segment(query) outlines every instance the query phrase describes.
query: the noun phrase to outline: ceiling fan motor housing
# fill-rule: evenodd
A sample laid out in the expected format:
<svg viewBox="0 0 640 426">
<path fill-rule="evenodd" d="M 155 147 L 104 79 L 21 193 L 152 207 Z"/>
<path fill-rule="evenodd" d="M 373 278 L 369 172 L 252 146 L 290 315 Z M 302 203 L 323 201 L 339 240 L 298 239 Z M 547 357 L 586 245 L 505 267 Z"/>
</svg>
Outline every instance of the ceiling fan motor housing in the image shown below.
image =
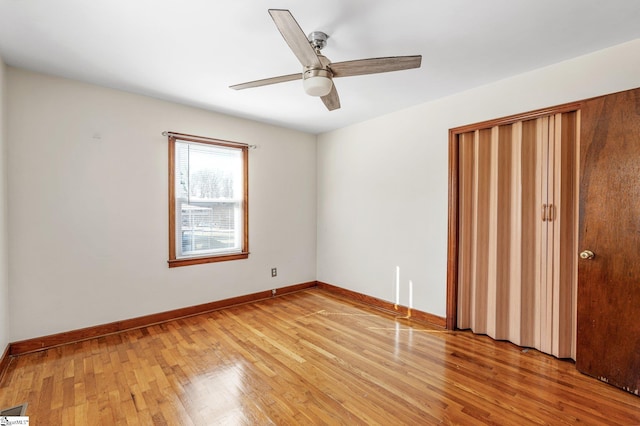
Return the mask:
<svg viewBox="0 0 640 426">
<path fill-rule="evenodd" d="M 333 85 L 332 79 L 333 75 L 329 70 L 325 69 L 306 69 L 303 73 L 303 86 L 306 93 L 311 96 L 318 96 L 320 97 L 325 96 L 330 93 Z"/>
<path fill-rule="evenodd" d="M 305 91 L 308 95 L 321 97 L 329 94 L 333 86 L 333 74 L 330 69 L 330 60 L 323 55 L 319 54 L 317 56 L 322 68 L 317 68 L 317 66 L 308 66 L 304 68 L 302 76 L 303 80 L 303 86 Z M 316 32 L 310 34 L 309 39 L 314 34 L 325 34 Z"/>
</svg>

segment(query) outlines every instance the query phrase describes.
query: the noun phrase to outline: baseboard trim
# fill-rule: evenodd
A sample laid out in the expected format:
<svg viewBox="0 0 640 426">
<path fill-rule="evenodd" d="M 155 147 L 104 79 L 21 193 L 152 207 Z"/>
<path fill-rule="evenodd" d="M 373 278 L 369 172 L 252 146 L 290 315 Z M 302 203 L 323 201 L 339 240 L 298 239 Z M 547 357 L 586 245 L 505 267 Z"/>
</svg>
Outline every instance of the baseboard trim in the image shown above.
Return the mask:
<svg viewBox="0 0 640 426">
<path fill-rule="evenodd" d="M 343 297 L 347 299 L 353 300 L 405 318 L 427 323 L 434 326 L 446 328 L 446 319 L 442 317 L 425 312 L 399 305 L 361 293 L 349 290 L 330 284 L 318 281 L 316 286 L 320 289 Z"/>
<path fill-rule="evenodd" d="M 5 355 L 15 356 L 49 349 L 54 347 L 77 342 L 121 332 L 140 328 L 179 319 L 206 313 L 234 306 L 253 302 L 300 291 L 318 286 L 317 282 L 313 281 L 275 289 L 277 295 L 273 295 L 272 290 L 268 290 L 241 296 L 173 310 L 110 323 L 19 341 L 10 343 Z"/>
<path fill-rule="evenodd" d="M 69 331 L 10 343 L 7 347 L 0 361 L 0 379 L 8 367 L 11 357 L 44 350 L 63 345 L 96 338 L 188 317 L 215 311 L 233 306 L 245 304 L 300 291 L 316 287 L 320 289 L 347 299 L 371 306 L 389 313 L 443 328 L 447 325 L 445 318 L 403 306 L 398 305 L 367 295 L 322 282 L 312 281 L 275 289 L 276 295 L 269 290 L 169 311 Z"/>
</svg>

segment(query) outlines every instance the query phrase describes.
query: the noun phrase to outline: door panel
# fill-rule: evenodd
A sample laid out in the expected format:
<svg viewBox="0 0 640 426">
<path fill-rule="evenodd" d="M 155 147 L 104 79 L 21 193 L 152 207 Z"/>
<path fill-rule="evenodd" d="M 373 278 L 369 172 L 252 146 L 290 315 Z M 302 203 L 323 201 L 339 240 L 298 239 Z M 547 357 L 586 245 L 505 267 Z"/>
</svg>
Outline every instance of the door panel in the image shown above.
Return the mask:
<svg viewBox="0 0 640 426">
<path fill-rule="evenodd" d="M 551 352 L 561 357 L 569 357 L 575 359 L 575 343 L 576 333 L 575 304 L 576 296 L 574 292 L 577 286 L 577 259 L 576 255 L 578 223 L 578 162 L 577 158 L 578 146 L 577 125 L 579 112 L 556 114 L 553 139 L 554 163 L 554 177 L 549 215 L 550 220 L 553 224 L 553 259 L 552 298 L 553 302 Z M 556 285 L 556 283 L 565 283 L 565 285 Z"/>
<path fill-rule="evenodd" d="M 576 358 L 578 370 L 636 394 L 640 387 L 640 88 L 591 100 L 584 103 L 581 110 L 579 251 L 590 250 L 596 254 L 592 260 L 580 259 L 578 265 L 577 349 Z"/>
</svg>

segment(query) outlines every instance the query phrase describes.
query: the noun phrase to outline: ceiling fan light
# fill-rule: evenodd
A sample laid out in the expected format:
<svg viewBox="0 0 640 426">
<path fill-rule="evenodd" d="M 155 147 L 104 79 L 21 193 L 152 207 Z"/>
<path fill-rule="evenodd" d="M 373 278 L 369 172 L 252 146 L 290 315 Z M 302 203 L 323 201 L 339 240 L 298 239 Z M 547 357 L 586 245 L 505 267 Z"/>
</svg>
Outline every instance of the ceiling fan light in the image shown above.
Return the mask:
<svg viewBox="0 0 640 426">
<path fill-rule="evenodd" d="M 303 84 L 304 90 L 308 95 L 320 97 L 328 95 L 331 91 L 333 85 L 330 73 L 325 70 L 309 70 L 304 72 Z"/>
</svg>

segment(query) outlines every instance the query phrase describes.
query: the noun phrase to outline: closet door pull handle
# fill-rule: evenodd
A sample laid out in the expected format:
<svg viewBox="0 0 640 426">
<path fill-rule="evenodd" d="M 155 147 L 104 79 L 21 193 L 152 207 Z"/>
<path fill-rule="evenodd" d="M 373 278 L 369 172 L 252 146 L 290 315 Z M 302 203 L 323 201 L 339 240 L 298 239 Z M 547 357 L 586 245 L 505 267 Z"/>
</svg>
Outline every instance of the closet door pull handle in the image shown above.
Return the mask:
<svg viewBox="0 0 640 426">
<path fill-rule="evenodd" d="M 553 221 L 555 216 L 555 209 L 553 204 L 549 204 L 548 206 L 547 221 Z"/>
<path fill-rule="evenodd" d="M 547 221 L 547 204 L 543 204 L 542 207 L 542 221 Z"/>
</svg>

